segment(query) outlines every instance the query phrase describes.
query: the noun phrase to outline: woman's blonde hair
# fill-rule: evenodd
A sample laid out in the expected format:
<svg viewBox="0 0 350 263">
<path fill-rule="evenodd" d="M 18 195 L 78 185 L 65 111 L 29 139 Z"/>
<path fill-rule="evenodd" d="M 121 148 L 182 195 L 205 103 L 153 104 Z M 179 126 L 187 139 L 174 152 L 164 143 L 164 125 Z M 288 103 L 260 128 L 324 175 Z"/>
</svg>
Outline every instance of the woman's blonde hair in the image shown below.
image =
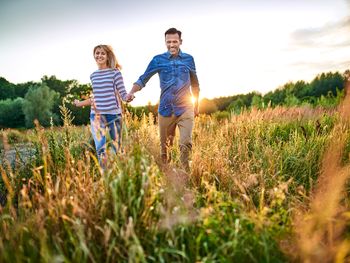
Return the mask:
<svg viewBox="0 0 350 263">
<path fill-rule="evenodd" d="M 98 49 L 99 48 L 104 50 L 107 54 L 107 65 L 109 68 L 121 70 L 122 67 L 121 66 L 118 62 L 111 46 L 107 45 L 103 45 L 101 44 L 96 46 L 95 46 L 93 50 L 93 56 L 95 53 L 96 49 Z"/>
</svg>

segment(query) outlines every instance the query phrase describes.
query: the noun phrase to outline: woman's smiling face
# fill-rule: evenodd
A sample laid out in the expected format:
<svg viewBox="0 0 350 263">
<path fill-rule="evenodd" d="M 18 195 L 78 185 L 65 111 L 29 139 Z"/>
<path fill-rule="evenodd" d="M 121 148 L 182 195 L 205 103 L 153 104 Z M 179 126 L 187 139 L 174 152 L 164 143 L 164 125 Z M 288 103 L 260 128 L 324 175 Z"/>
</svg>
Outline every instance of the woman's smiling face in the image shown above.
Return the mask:
<svg viewBox="0 0 350 263">
<path fill-rule="evenodd" d="M 102 69 L 107 67 L 107 53 L 104 49 L 100 48 L 96 48 L 94 55 L 94 57 L 99 69 Z"/>
</svg>

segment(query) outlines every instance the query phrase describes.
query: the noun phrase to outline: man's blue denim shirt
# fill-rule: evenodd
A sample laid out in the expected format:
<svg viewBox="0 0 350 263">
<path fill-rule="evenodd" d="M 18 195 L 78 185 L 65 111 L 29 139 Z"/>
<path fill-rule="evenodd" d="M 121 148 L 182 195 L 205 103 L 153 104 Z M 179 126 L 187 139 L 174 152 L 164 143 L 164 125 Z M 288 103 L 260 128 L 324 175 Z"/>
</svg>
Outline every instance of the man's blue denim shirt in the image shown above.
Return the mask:
<svg viewBox="0 0 350 263">
<path fill-rule="evenodd" d="M 165 117 L 173 115 L 178 116 L 184 113 L 186 109 L 193 108 L 192 95 L 198 96 L 199 91 L 199 87 L 194 60 L 191 55 L 184 53 L 180 50 L 177 57 L 172 57 L 169 51 L 154 57 L 149 64 L 144 74 L 139 77 L 139 79 L 134 83 L 143 88 L 149 80 L 154 74 L 158 73 L 160 81 L 161 94 L 160 95 L 159 114 Z"/>
</svg>

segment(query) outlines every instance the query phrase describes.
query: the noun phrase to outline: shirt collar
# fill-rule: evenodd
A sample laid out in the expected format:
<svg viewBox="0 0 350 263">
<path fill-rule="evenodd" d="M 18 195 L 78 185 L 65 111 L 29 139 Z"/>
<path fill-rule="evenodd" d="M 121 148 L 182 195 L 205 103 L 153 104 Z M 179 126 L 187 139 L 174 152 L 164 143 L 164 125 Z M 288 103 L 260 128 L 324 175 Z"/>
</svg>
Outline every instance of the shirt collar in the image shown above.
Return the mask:
<svg viewBox="0 0 350 263">
<path fill-rule="evenodd" d="M 180 57 L 184 56 L 183 55 L 182 51 L 181 50 L 180 48 L 178 55 Z M 171 54 L 168 50 L 166 53 L 167 53 L 167 57 L 170 59 L 171 58 Z"/>
</svg>

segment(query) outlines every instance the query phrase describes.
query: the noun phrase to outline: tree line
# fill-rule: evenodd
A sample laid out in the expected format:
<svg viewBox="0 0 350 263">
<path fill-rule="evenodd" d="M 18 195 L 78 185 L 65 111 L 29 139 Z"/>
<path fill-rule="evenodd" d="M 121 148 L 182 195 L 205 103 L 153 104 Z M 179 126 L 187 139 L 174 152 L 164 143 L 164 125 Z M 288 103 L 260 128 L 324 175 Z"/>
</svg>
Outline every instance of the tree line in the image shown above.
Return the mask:
<svg viewBox="0 0 350 263">
<path fill-rule="evenodd" d="M 32 128 L 34 125 L 34 120 L 37 119 L 42 126 L 46 127 L 51 125 L 58 126 L 62 124 L 61 115 L 61 106 L 64 104 L 74 117 L 73 123 L 77 125 L 86 124 L 89 119 L 90 108 L 76 108 L 71 102 L 76 98 L 81 98 L 88 97 L 92 89 L 90 84 L 81 84 L 74 80 L 67 80 L 63 81 L 58 79 L 54 76 L 43 76 L 40 82 L 29 82 L 18 84 L 11 83 L 4 78 L 0 76 L 0 128 Z"/>
<path fill-rule="evenodd" d="M 90 107 L 78 108 L 70 103 L 76 98 L 86 98 L 90 95 L 92 88 L 90 84 L 81 84 L 74 80 L 67 80 L 63 81 L 58 79 L 54 76 L 44 76 L 40 82 L 29 82 L 17 84 L 13 84 L 0 76 L 0 128 L 29 128 L 33 127 L 35 118 L 42 125 L 46 127 L 51 125 L 56 126 L 62 125 L 61 114 L 62 105 L 71 112 L 74 117 L 72 123 L 76 125 L 88 124 L 89 119 Z M 344 93 L 345 81 L 350 75 L 350 69 L 342 73 L 338 72 L 332 72 L 322 73 L 318 75 L 310 82 L 301 80 L 294 82 L 289 82 L 278 88 L 263 95 L 258 92 L 253 92 L 231 96 L 211 99 L 202 99 L 200 105 L 200 113 L 205 114 L 217 114 L 226 115 L 234 113 L 238 114 L 244 109 L 248 109 L 254 107 L 261 109 L 268 107 L 308 105 L 312 107 L 318 106 L 329 107 L 333 107 L 337 105 L 341 99 Z M 144 114 L 152 113 L 156 115 L 158 105 L 149 105 L 138 107 L 133 107 L 126 105 L 129 112 L 140 117 Z"/>
</svg>

